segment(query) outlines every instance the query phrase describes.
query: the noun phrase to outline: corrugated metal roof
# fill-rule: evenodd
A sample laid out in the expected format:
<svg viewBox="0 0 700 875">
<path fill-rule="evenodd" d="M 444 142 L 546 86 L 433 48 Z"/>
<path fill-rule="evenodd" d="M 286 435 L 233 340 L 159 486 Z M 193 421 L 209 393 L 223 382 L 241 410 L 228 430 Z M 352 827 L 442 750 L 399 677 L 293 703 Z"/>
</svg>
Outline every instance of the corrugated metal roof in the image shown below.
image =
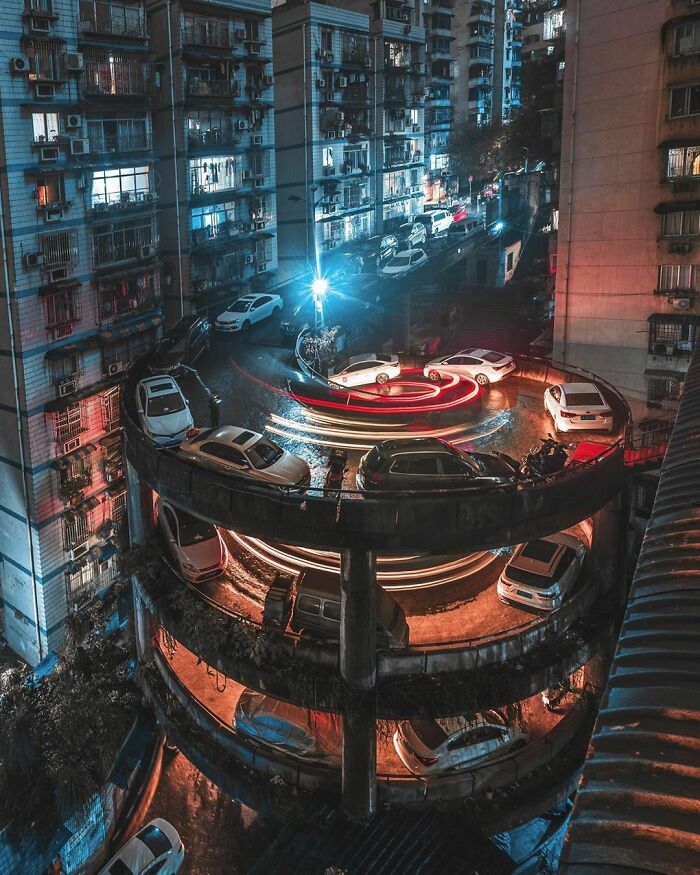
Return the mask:
<svg viewBox="0 0 700 875">
<path fill-rule="evenodd" d="M 607 872 L 700 873 L 700 344 L 688 371 L 676 421 L 662 467 L 654 506 L 645 534 L 610 675 L 594 731 L 568 836 L 563 871 L 575 875 Z"/>
</svg>

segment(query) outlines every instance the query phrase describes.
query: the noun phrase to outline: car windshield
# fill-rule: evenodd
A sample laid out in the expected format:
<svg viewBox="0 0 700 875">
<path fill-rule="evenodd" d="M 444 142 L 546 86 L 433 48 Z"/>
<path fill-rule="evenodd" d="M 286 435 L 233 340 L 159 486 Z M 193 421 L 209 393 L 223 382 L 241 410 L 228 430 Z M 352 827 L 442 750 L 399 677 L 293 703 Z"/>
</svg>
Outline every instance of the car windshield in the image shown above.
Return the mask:
<svg viewBox="0 0 700 875">
<path fill-rule="evenodd" d="M 122 859 L 117 859 L 111 865 L 109 869 L 109 875 L 133 875 L 132 869 L 124 863 Z"/>
<path fill-rule="evenodd" d="M 180 545 L 184 547 L 195 545 L 214 538 L 216 533 L 214 527 L 210 524 L 198 518 L 179 511 L 178 516 Z"/>
<path fill-rule="evenodd" d="M 570 393 L 565 391 L 564 394 L 565 404 L 568 406 L 582 406 L 586 407 L 595 406 L 603 406 L 604 403 L 599 395 L 595 392 L 572 392 Z"/>
<path fill-rule="evenodd" d="M 481 357 L 485 361 L 492 363 L 494 363 L 502 360 L 504 356 L 502 354 L 490 351 L 483 353 Z"/>
<path fill-rule="evenodd" d="M 394 257 L 391 262 L 391 266 L 398 267 L 408 265 L 411 257 L 408 253 L 407 255 L 399 255 Z"/>
<path fill-rule="evenodd" d="M 261 438 L 260 440 L 246 451 L 248 458 L 256 469 L 263 469 L 273 464 L 283 456 L 283 450 L 278 446 L 265 438 Z"/>
<path fill-rule="evenodd" d="M 428 718 L 415 718 L 410 721 L 411 727 L 419 739 L 431 750 L 435 750 L 447 739 L 447 735 L 435 720 Z"/>
<path fill-rule="evenodd" d="M 150 398 L 147 403 L 147 415 L 151 417 L 156 417 L 169 415 L 184 410 L 185 404 L 181 395 L 176 392 L 172 392 L 165 395 L 161 395 Z"/>
<path fill-rule="evenodd" d="M 484 473 L 486 469 L 482 461 L 468 452 L 461 450 L 457 450 L 458 453 L 463 460 L 474 470 L 479 473 Z"/>
<path fill-rule="evenodd" d="M 172 845 L 169 838 L 156 826 L 150 824 L 139 832 L 136 837 L 146 845 L 156 859 L 157 858 L 168 851 L 172 850 Z"/>
<path fill-rule="evenodd" d="M 250 301 L 243 300 L 239 300 L 231 304 L 226 311 L 235 313 L 246 312 L 250 309 L 251 305 Z"/>
<path fill-rule="evenodd" d="M 387 363 L 391 362 L 392 358 L 392 356 L 388 354 L 377 354 L 376 356 L 376 360 L 379 361 Z"/>
</svg>

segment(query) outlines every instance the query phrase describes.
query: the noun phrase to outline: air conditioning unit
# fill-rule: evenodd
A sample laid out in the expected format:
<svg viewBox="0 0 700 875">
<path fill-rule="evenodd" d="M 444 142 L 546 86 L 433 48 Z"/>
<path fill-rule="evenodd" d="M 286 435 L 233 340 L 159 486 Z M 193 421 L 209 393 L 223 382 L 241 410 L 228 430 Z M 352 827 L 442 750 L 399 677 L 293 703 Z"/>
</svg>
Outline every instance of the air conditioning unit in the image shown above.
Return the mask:
<svg viewBox="0 0 700 875">
<path fill-rule="evenodd" d="M 413 124 L 412 127 L 412 131 L 415 133 L 420 132 L 420 125 L 418 124 Z"/>
<path fill-rule="evenodd" d="M 257 265 L 256 269 L 258 273 L 259 273 L 263 272 L 267 270 L 267 262 L 262 262 Z"/>
<path fill-rule="evenodd" d="M 254 259 L 253 255 L 246 255 L 245 258 L 245 264 L 249 265 L 253 263 Z"/>
<path fill-rule="evenodd" d="M 321 78 L 318 78 L 316 82 L 318 88 L 322 90 L 326 88 L 326 80 Z"/>
<path fill-rule="evenodd" d="M 63 209 L 59 207 L 48 208 L 47 206 L 44 213 L 44 219 L 47 223 L 59 221 L 63 218 Z"/>
<path fill-rule="evenodd" d="M 44 258 L 43 254 L 36 252 L 32 253 L 25 253 L 23 257 L 24 266 L 27 268 L 33 268 L 40 267 L 44 262 Z"/>
<path fill-rule="evenodd" d="M 404 33 L 406 34 L 410 34 L 412 30 L 412 28 L 411 24 L 406 24 L 404 27 Z"/>
<path fill-rule="evenodd" d="M 335 139 L 336 137 L 336 131 L 334 130 L 329 130 L 325 132 L 325 138 L 330 139 Z"/>
<path fill-rule="evenodd" d="M 64 266 L 50 269 L 48 273 L 49 282 L 51 283 L 58 282 L 64 280 L 68 277 L 68 268 Z"/>
<path fill-rule="evenodd" d="M 40 149 L 39 158 L 40 156 L 40 161 L 46 162 L 53 161 L 57 161 L 60 156 L 59 147 L 44 147 Z"/>
<path fill-rule="evenodd" d="M 690 310 L 691 302 L 690 298 L 676 298 L 671 301 L 671 305 L 673 309 L 678 310 Z"/>
<path fill-rule="evenodd" d="M 23 56 L 18 56 L 10 59 L 10 72 L 14 74 L 26 74 L 29 70 L 29 62 L 27 58 Z"/>
<path fill-rule="evenodd" d="M 263 136 L 261 135 L 255 135 L 251 138 L 253 146 L 254 145 L 262 145 L 263 143 Z"/>
<path fill-rule="evenodd" d="M 347 137 L 348 135 L 349 137 L 349 133 L 347 129 L 339 129 L 338 134 L 338 138 L 342 139 Z"/>
<path fill-rule="evenodd" d="M 263 78 L 263 82 L 265 87 L 271 87 L 273 84 L 274 80 L 272 75 L 265 75 Z"/>
<path fill-rule="evenodd" d="M 156 248 L 154 244 L 146 244 L 141 246 L 140 253 L 140 258 L 145 259 L 150 258 L 154 256 L 156 252 Z"/>
<path fill-rule="evenodd" d="M 334 175 L 335 170 L 334 166 L 324 166 L 323 169 L 323 175 L 326 176 L 330 176 Z"/>
<path fill-rule="evenodd" d="M 51 27 L 51 23 L 50 19 L 38 17 L 32 17 L 30 20 L 30 30 L 36 33 L 49 34 Z"/>
<path fill-rule="evenodd" d="M 253 43 L 250 44 L 248 51 L 249 49 L 249 54 L 254 55 L 259 55 L 260 53 L 260 48 L 259 44 Z"/>
<path fill-rule="evenodd" d="M 79 448 L 81 444 L 81 440 L 80 436 L 78 436 L 73 438 L 62 443 L 61 447 L 63 456 L 64 455 Z"/>
<path fill-rule="evenodd" d="M 82 117 L 78 114 L 67 114 L 65 118 L 65 125 L 67 129 L 75 129 L 80 128 L 82 123 Z"/>
<path fill-rule="evenodd" d="M 254 179 L 254 187 L 263 187 L 265 182 L 264 178 L 258 177 Z"/>
<path fill-rule="evenodd" d="M 340 89 L 341 88 L 346 88 L 348 85 L 348 81 L 347 77 L 343 76 L 340 76 L 338 80 Z"/>
<path fill-rule="evenodd" d="M 70 143 L 70 149 L 71 155 L 86 155 L 89 151 L 89 141 L 86 139 L 73 139 Z"/>
<path fill-rule="evenodd" d="M 53 84 L 41 83 L 36 83 L 35 92 L 37 97 L 42 98 L 51 98 L 55 97 L 55 87 Z"/>
<path fill-rule="evenodd" d="M 84 61 L 83 54 L 78 52 L 66 52 L 64 55 L 64 69 L 68 72 L 81 72 L 84 68 Z"/>
<path fill-rule="evenodd" d="M 324 53 L 324 60 L 329 63 L 332 63 L 334 59 L 333 52 L 327 49 Z"/>
<path fill-rule="evenodd" d="M 109 376 L 114 376 L 123 372 L 127 369 L 128 363 L 123 361 L 117 361 L 108 365 L 107 372 Z"/>
<path fill-rule="evenodd" d="M 75 561 L 85 555 L 89 552 L 89 548 L 87 542 L 85 542 L 68 551 L 70 559 L 73 561 Z"/>
<path fill-rule="evenodd" d="M 58 391 L 59 397 L 64 397 L 70 394 L 76 390 L 77 386 L 77 382 L 74 378 L 70 380 L 64 380 L 58 383 Z"/>
<path fill-rule="evenodd" d="M 251 233 L 254 229 L 254 224 L 250 222 L 244 223 L 243 230 L 246 233 Z"/>
<path fill-rule="evenodd" d="M 242 120 L 240 120 L 235 124 L 235 128 L 239 131 L 245 131 L 246 129 L 246 122 Z"/>
</svg>

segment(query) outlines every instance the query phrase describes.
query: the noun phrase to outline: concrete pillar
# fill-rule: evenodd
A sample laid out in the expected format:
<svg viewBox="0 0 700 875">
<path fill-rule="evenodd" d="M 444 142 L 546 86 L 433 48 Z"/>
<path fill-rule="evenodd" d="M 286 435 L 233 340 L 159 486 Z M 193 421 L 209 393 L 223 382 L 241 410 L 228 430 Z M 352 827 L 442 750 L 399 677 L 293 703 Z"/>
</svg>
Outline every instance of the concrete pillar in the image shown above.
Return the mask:
<svg viewBox="0 0 700 875">
<path fill-rule="evenodd" d="M 347 816 L 352 820 L 367 821 L 375 814 L 377 797 L 376 760 L 376 570 L 374 552 L 362 549 L 344 550 L 341 557 L 341 620 L 340 667 L 344 698 L 342 760 L 342 788 L 344 808 Z"/>
<path fill-rule="evenodd" d="M 127 508 L 130 546 L 136 546 L 144 543 L 148 533 L 152 527 L 153 501 L 151 490 L 142 482 L 138 473 L 128 460 L 126 460 Z M 145 662 L 151 659 L 153 654 L 150 617 L 138 595 L 137 589 L 134 585 L 133 592 L 134 632 L 138 657 L 140 661 Z"/>
</svg>

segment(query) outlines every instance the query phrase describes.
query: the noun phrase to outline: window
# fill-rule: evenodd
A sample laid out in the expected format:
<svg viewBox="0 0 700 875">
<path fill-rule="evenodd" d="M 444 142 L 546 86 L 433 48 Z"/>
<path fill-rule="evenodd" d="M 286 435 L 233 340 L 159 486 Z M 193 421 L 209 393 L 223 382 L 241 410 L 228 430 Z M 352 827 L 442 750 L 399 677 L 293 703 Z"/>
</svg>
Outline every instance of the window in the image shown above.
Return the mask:
<svg viewBox="0 0 700 875">
<path fill-rule="evenodd" d="M 196 195 L 222 190 L 237 188 L 241 170 L 241 161 L 240 156 L 229 156 L 227 157 L 190 159 L 189 163 L 190 185 L 190 193 Z"/>
<path fill-rule="evenodd" d="M 333 48 L 333 29 L 328 27 L 321 27 L 319 30 L 320 47 L 322 51 L 332 52 Z"/>
<path fill-rule="evenodd" d="M 126 340 L 106 345 L 103 349 L 102 357 L 103 371 L 107 375 L 111 365 L 120 364 L 125 366 L 150 349 L 155 341 L 155 331 L 145 331 Z"/>
<path fill-rule="evenodd" d="M 690 55 L 700 52 L 700 21 L 694 21 L 675 26 L 673 37 L 673 54 L 678 56 L 683 55 Z"/>
<path fill-rule="evenodd" d="M 247 466 L 246 460 L 241 452 L 227 445 L 216 442 L 208 442 L 201 447 L 201 451 L 206 454 L 219 458 L 229 463 L 241 466 Z"/>
<path fill-rule="evenodd" d="M 362 206 L 368 196 L 368 186 L 366 182 L 357 182 L 359 183 L 348 184 L 344 187 L 343 196 L 344 196 L 343 205 L 345 209 L 353 209 Z"/>
<path fill-rule="evenodd" d="M 36 197 L 38 206 L 47 209 L 58 207 L 65 203 L 65 191 L 63 174 L 57 173 L 52 173 L 37 177 L 36 184 Z"/>
<path fill-rule="evenodd" d="M 334 168 L 333 147 L 323 147 L 322 154 L 322 161 L 324 167 L 329 167 Z"/>
<path fill-rule="evenodd" d="M 696 236 L 700 235 L 700 210 L 677 210 L 675 211 L 663 214 L 662 221 L 662 234 L 667 237 L 678 236 Z"/>
<path fill-rule="evenodd" d="M 103 420 L 104 430 L 108 433 L 117 429 L 120 424 L 120 391 L 119 387 L 114 387 L 104 392 L 102 398 Z"/>
<path fill-rule="evenodd" d="M 347 165 L 352 171 L 361 170 L 367 170 L 369 167 L 369 143 L 363 143 L 359 145 L 345 147 L 343 155 L 343 163 Z"/>
<path fill-rule="evenodd" d="M 657 291 L 667 293 L 694 293 L 698 291 L 698 277 L 699 265 L 661 265 L 659 268 L 659 274 Z"/>
<path fill-rule="evenodd" d="M 83 408 L 80 403 L 76 403 L 69 406 L 55 416 L 55 428 L 56 442 L 63 443 L 79 435 L 85 431 L 83 423 Z"/>
<path fill-rule="evenodd" d="M 673 375 L 669 374 L 659 375 L 647 374 L 647 406 L 651 408 L 658 408 L 666 406 L 666 402 L 676 402 L 680 397 L 681 389 L 683 381 L 683 374 Z"/>
<path fill-rule="evenodd" d="M 685 117 L 695 115 L 700 113 L 700 84 L 694 84 L 670 89 L 669 114 L 671 118 Z"/>
<path fill-rule="evenodd" d="M 61 55 L 64 49 L 64 45 L 62 41 L 32 39 L 27 41 L 25 51 L 30 64 L 29 81 L 61 81 L 63 77 L 61 61 Z"/>
<path fill-rule="evenodd" d="M 296 609 L 300 612 L 317 616 L 320 615 L 321 603 L 319 598 L 303 595 L 297 598 L 296 603 Z"/>
<path fill-rule="evenodd" d="M 78 322 L 80 318 L 79 300 L 74 289 L 70 289 L 59 293 L 46 296 L 44 300 L 45 307 L 46 327 L 51 330 L 66 329 L 58 332 L 56 336 L 60 337 L 71 333 L 73 323 Z"/>
<path fill-rule="evenodd" d="M 339 602 L 329 601 L 324 601 L 323 606 L 323 618 L 336 622 L 340 622 L 341 616 L 341 608 Z"/>
<path fill-rule="evenodd" d="M 426 476 L 437 475 L 438 471 L 438 462 L 437 457 L 424 454 L 411 458 L 410 473 L 415 475 Z"/>
<path fill-rule="evenodd" d="M 92 529 L 89 517 L 89 512 L 82 512 L 78 511 L 69 513 L 64 516 L 64 541 L 66 549 L 72 549 L 86 542 L 92 533 Z"/>
<path fill-rule="evenodd" d="M 105 115 L 99 118 L 92 118 L 87 120 L 88 135 L 91 151 L 100 152 L 112 152 L 145 149 L 150 148 L 150 133 L 146 117 L 124 117 L 117 115 Z"/>
<path fill-rule="evenodd" d="M 79 599 L 85 592 L 89 590 L 94 578 L 94 569 L 92 563 L 87 562 L 78 567 L 73 571 L 66 573 L 67 596 L 69 601 L 73 602 Z"/>
<path fill-rule="evenodd" d="M 649 353 L 672 355 L 690 355 L 694 349 L 697 331 L 696 317 L 690 316 L 683 316 L 656 314 L 650 317 L 649 334 Z"/>
<path fill-rule="evenodd" d="M 369 55 L 368 37 L 357 34 L 342 33 L 342 48 L 343 62 L 350 63 L 364 64 Z"/>
<path fill-rule="evenodd" d="M 119 316 L 133 314 L 137 312 L 154 306 L 160 297 L 159 278 L 158 271 L 149 273 L 131 273 L 107 280 L 101 280 L 97 282 L 100 323 L 108 322 Z"/>
<path fill-rule="evenodd" d="M 666 173 L 668 179 L 697 176 L 700 176 L 700 145 L 694 145 L 685 147 L 669 148 L 667 155 L 667 168 Z"/>
<path fill-rule="evenodd" d="M 92 183 L 91 205 L 94 209 L 97 205 L 135 202 L 144 200 L 146 196 L 150 191 L 150 179 L 148 166 L 114 168 L 93 171 Z"/>
<path fill-rule="evenodd" d="M 183 19 L 183 42 L 192 44 L 222 48 L 230 47 L 228 20 L 189 14 L 184 14 Z"/>
<path fill-rule="evenodd" d="M 71 264 L 76 260 L 78 255 L 77 234 L 71 231 L 64 231 L 55 233 L 39 235 L 39 248 L 44 260 L 45 267 L 50 268 Z"/>
<path fill-rule="evenodd" d="M 135 220 L 114 226 L 110 225 L 96 225 L 93 234 L 93 258 L 96 266 L 134 259 L 145 258 L 144 249 L 154 243 L 155 234 L 153 225 L 149 222 L 144 224 L 143 220 Z"/>
<path fill-rule="evenodd" d="M 145 27 L 141 19 L 141 8 L 137 5 L 129 5 L 112 2 L 102 2 L 102 0 L 80 0 L 80 22 L 87 22 L 95 32 L 120 36 L 136 37 L 145 35 Z"/>
<path fill-rule="evenodd" d="M 52 382 L 59 383 L 76 379 L 82 373 L 81 358 L 79 354 L 71 354 L 52 361 L 49 364 Z"/>
<path fill-rule="evenodd" d="M 151 853 L 156 858 L 173 849 L 170 839 L 157 827 L 151 824 L 136 834 L 136 838 L 143 842 Z"/>
<path fill-rule="evenodd" d="M 448 476 L 463 476 L 468 474 L 468 472 L 464 465 L 457 458 L 445 454 L 440 457 L 443 475 Z"/>
<path fill-rule="evenodd" d="M 40 143 L 47 142 L 53 142 L 59 137 L 60 133 L 59 117 L 58 113 L 32 113 L 33 136 L 34 142 Z"/>
<path fill-rule="evenodd" d="M 203 207 L 196 207 L 191 210 L 191 225 L 195 242 L 200 242 L 214 237 L 223 232 L 231 233 L 236 217 L 236 206 L 235 201 Z"/>
</svg>

